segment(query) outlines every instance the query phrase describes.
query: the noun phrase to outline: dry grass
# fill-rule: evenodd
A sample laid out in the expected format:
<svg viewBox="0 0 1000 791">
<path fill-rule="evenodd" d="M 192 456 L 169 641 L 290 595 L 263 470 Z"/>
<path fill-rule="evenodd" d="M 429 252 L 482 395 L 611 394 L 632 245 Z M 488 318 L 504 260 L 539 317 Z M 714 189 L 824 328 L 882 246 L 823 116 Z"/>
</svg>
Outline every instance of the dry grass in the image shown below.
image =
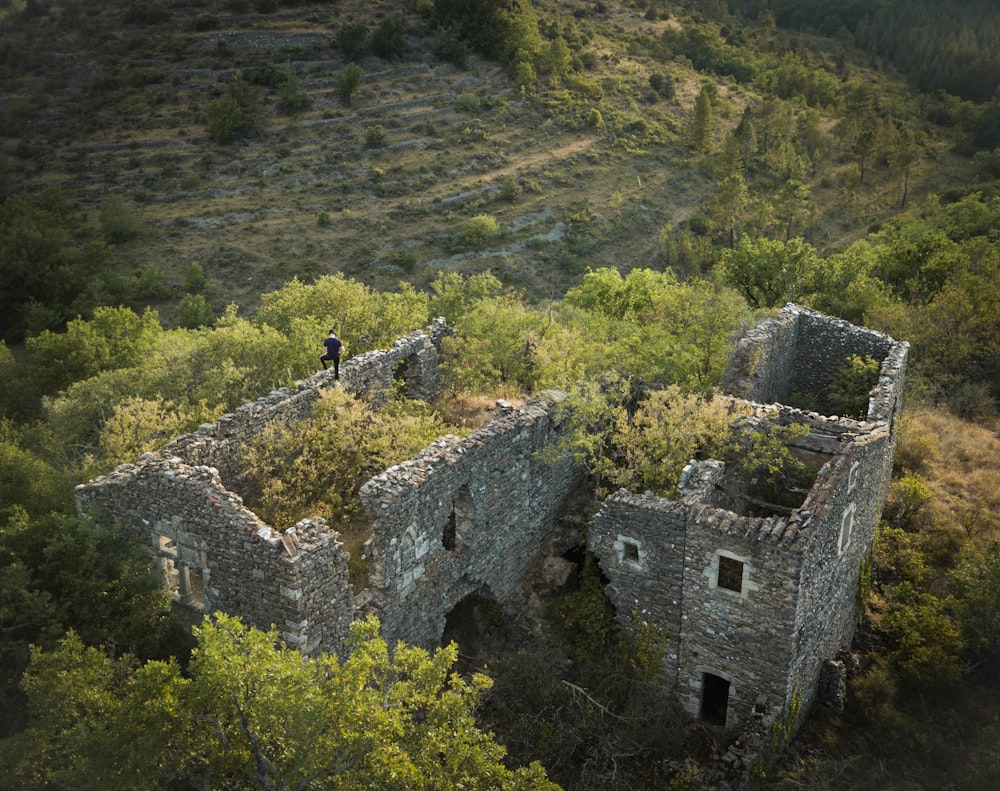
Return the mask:
<svg viewBox="0 0 1000 791">
<path fill-rule="evenodd" d="M 933 495 L 925 510 L 925 517 L 940 525 L 944 525 L 980 536 L 1000 536 L 1000 437 L 979 425 L 962 420 L 941 409 L 919 407 L 909 412 L 902 421 L 897 451 L 897 466 L 921 476 Z"/>
<path fill-rule="evenodd" d="M 459 393 L 446 395 L 435 403 L 435 409 L 448 424 L 465 429 L 475 430 L 488 424 L 496 414 L 496 397 L 484 395 L 471 395 Z M 523 404 L 523 399 L 506 399 L 511 403 L 517 405 Z"/>
</svg>

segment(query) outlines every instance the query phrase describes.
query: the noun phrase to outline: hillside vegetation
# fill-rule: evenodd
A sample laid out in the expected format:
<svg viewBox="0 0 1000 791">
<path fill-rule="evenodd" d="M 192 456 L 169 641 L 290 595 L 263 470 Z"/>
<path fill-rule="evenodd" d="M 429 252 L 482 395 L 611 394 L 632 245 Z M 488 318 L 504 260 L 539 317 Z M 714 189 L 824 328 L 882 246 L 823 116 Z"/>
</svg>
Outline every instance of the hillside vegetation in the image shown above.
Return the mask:
<svg viewBox="0 0 1000 791">
<path fill-rule="evenodd" d="M 995 706 L 1000 636 L 1000 538 L 996 399 L 1000 396 L 1000 99 L 995 91 L 995 10 L 970 0 L 939 25 L 929 3 L 643 2 L 428 0 L 369 2 L 0 0 L 0 766 L 24 788 L 129 787 L 205 787 L 210 776 L 236 787 L 331 787 L 338 777 L 362 787 L 404 772 L 406 789 L 497 780 L 490 787 L 539 788 L 547 776 L 567 789 L 699 788 L 691 758 L 709 762 L 730 735 L 680 727 L 652 658 L 669 637 L 647 629 L 639 645 L 622 642 L 593 568 L 583 568 L 578 589 L 546 603 L 538 635 L 490 610 L 475 616 L 510 647 L 483 677 L 447 682 L 456 654 L 409 654 L 392 666 L 368 624 L 358 627 L 364 657 L 321 673 L 272 650 L 274 638 L 229 622 L 199 633 L 189 675 L 190 639 L 177 632 L 142 549 L 74 513 L 72 488 L 248 401 L 317 371 L 321 339 L 335 326 L 350 356 L 378 347 L 442 314 L 459 332 L 445 347 L 443 378 L 450 401 L 474 403 L 556 388 L 569 392 L 582 424 L 575 449 L 597 488 L 610 481 L 671 492 L 676 462 L 730 445 L 706 397 L 719 381 L 733 337 L 783 302 L 796 301 L 911 342 L 908 392 L 892 490 L 861 599 L 867 604 L 856 647 L 862 661 L 843 715 L 815 709 L 790 751 L 760 767 L 759 782 L 787 788 L 988 788 L 1000 785 Z M 344 457 L 342 503 L 316 500 L 314 468 L 284 434 L 253 450 L 270 464 L 254 495 L 281 520 L 320 508 L 347 530 L 357 508 L 346 495 L 373 462 L 407 455 L 441 426 L 439 418 L 398 402 L 387 413 L 409 421 L 401 445 L 391 447 L 382 414 L 368 452 Z M 373 741 L 333 738 L 316 749 L 309 723 L 336 721 L 330 690 L 346 678 L 379 680 L 412 716 L 363 694 L 354 713 L 373 722 Z M 221 682 L 251 661 L 290 684 L 280 699 L 256 682 L 240 692 Z M 916 34 L 943 77 L 937 82 L 905 56 Z M 333 440 L 321 421 L 309 428 L 309 453 L 329 453 Z M 676 404 L 701 422 L 679 449 Z M 374 759 L 394 727 L 406 732 L 398 754 Z M 507 754 L 471 723 L 478 702 L 481 727 L 495 731 Z M 911 29 L 893 23 L 909 7 L 922 23 Z M 462 724 L 450 737 L 426 713 Z M 438 747 L 464 758 L 441 768 Z M 365 413 L 347 401 L 330 414 Z M 222 723 L 207 738 L 202 715 Z M 390 680 L 423 673 L 416 687 Z"/>
</svg>

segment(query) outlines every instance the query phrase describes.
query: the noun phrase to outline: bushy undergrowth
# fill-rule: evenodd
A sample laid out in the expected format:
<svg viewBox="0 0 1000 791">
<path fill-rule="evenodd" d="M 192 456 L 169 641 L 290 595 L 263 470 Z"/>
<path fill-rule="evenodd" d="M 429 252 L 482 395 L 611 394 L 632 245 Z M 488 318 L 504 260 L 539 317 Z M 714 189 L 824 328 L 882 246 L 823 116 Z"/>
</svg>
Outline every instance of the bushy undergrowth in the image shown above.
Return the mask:
<svg viewBox="0 0 1000 791">
<path fill-rule="evenodd" d="M 243 494 L 249 506 L 270 524 L 284 528 L 305 517 L 321 516 L 336 526 L 356 518 L 362 513 L 358 490 L 371 476 L 393 465 L 411 458 L 444 433 L 465 433 L 460 429 L 449 426 L 424 403 L 395 399 L 378 409 L 339 390 L 324 392 L 309 418 L 291 425 L 277 424 L 264 431 L 247 449 L 244 458 Z"/>
</svg>

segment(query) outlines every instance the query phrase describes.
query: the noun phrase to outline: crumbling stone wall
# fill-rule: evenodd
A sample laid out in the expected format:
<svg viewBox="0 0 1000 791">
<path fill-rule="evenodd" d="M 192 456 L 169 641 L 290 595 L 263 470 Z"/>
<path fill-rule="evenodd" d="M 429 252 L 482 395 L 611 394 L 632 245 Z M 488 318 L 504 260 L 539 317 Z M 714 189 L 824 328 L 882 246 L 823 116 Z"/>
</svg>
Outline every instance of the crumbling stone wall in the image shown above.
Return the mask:
<svg viewBox="0 0 1000 791">
<path fill-rule="evenodd" d="M 724 380 L 749 402 L 753 420 L 807 424 L 810 434 L 796 441 L 810 457 L 826 459 L 802 505 L 786 515 L 750 517 L 733 503 L 738 494 L 720 489 L 726 467 L 719 461 L 692 462 L 682 475 L 676 500 L 619 492 L 607 499 L 589 527 L 588 541 L 610 583 L 608 590 L 619 617 L 627 627 L 632 610 L 667 630 L 669 641 L 663 663 L 676 680 L 678 698 L 690 713 L 708 718 L 721 711 L 721 725 L 742 727 L 783 713 L 797 694 L 806 711 L 815 697 L 824 663 L 849 645 L 854 629 L 859 578 L 889 485 L 908 346 L 904 343 L 792 305 L 748 335 L 748 341 L 738 346 Z M 880 380 L 871 393 L 867 421 L 857 421 L 755 401 L 762 396 L 781 397 L 797 388 L 828 386 L 831 374 L 850 354 L 871 354 L 881 361 Z"/>
<path fill-rule="evenodd" d="M 892 383 L 901 381 L 899 365 L 905 363 L 905 349 L 890 337 L 790 303 L 775 316 L 762 322 L 739 340 L 723 378 L 722 389 L 753 402 L 787 404 L 808 401 L 817 412 L 833 414 L 827 396 L 834 373 L 845 365 L 851 355 L 870 356 L 881 363 L 879 390 L 883 385 L 893 390 Z M 876 402 L 880 408 L 892 409 L 894 404 L 884 404 L 880 397 Z"/>
<path fill-rule="evenodd" d="M 339 387 L 352 394 L 365 394 L 377 405 L 397 382 L 401 384 L 407 397 L 431 402 L 442 394 L 438 367 L 441 339 L 452 332 L 442 319 L 437 319 L 424 331 L 416 331 L 396 340 L 390 349 L 374 350 L 346 359 L 341 366 L 339 382 L 333 379 L 332 371 L 321 371 L 293 386 L 278 389 L 221 417 L 213 424 L 206 424 L 192 434 L 182 436 L 168 444 L 163 452 L 181 458 L 189 464 L 215 467 L 230 486 L 237 485 L 242 473 L 242 448 L 276 420 L 289 424 L 306 419 L 323 391 Z"/>
<path fill-rule="evenodd" d="M 77 504 L 81 512 L 107 516 L 143 540 L 154 556 L 161 578 L 180 606 L 177 610 L 195 624 L 205 612 L 222 611 L 240 615 L 246 623 L 264 629 L 276 624 L 286 642 L 308 653 L 345 639 L 352 612 L 346 553 L 337 535 L 321 520 L 303 520 L 287 535 L 280 534 L 243 506 L 242 500 L 225 488 L 215 468 L 186 465 L 180 458 L 148 455 L 138 464 L 121 466 L 112 473 L 77 488 Z"/>
<path fill-rule="evenodd" d="M 288 643 L 307 653 L 342 649 L 350 622 L 371 611 L 380 614 L 386 639 L 426 644 L 440 639 L 448 611 L 469 593 L 481 593 L 510 603 L 544 552 L 556 515 L 582 475 L 569 458 L 544 463 L 535 455 L 552 444 L 560 430 L 550 412 L 561 394 L 549 393 L 518 408 L 498 401 L 498 414 L 490 424 L 464 439 L 444 436 L 412 460 L 393 467 L 365 484 L 361 491 L 372 534 L 364 549 L 371 585 L 355 596 L 348 579 L 348 555 L 336 532 L 319 519 L 306 520 L 281 534 L 246 508 L 236 491 L 241 475 L 242 448 L 269 424 L 306 419 L 321 390 L 335 386 L 331 374 L 320 373 L 291 387 L 278 390 L 132 464 L 77 488 L 79 511 L 105 515 L 140 537 L 156 558 L 166 587 L 192 624 L 213 610 L 235 614 L 261 629 L 276 623 Z M 434 398 L 439 394 L 438 349 L 446 328 L 439 322 L 428 332 L 411 333 L 388 349 L 354 357 L 341 367 L 341 384 L 348 390 L 376 397 L 400 380 L 410 397 Z"/>
<path fill-rule="evenodd" d="M 508 604 L 516 599 L 533 566 L 541 559 L 557 516 L 571 490 L 579 483 L 581 472 L 568 457 L 544 462 L 537 455 L 554 443 L 560 431 L 550 412 L 561 394 L 546 394 L 518 408 L 498 401 L 499 413 L 487 426 L 462 440 L 452 436 L 441 438 L 412 460 L 395 466 L 366 483 L 360 492 L 372 527 L 372 536 L 364 547 L 369 571 L 369 589 L 359 600 L 361 608 L 379 613 L 387 639 L 423 644 L 441 639 L 447 613 L 466 596 L 475 592 Z"/>
</svg>

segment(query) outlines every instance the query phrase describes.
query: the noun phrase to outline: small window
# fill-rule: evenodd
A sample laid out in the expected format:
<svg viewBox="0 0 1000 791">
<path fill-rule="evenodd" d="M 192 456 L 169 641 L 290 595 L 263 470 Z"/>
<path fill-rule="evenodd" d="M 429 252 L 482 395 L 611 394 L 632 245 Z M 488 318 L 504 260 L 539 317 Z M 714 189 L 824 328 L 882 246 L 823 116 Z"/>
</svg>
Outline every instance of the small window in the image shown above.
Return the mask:
<svg viewBox="0 0 1000 791">
<path fill-rule="evenodd" d="M 188 586 L 187 593 L 192 603 L 201 606 L 206 606 L 204 575 L 202 569 L 188 567 Z"/>
<path fill-rule="evenodd" d="M 742 593 L 743 583 L 743 574 L 744 564 L 740 561 L 734 559 L 723 555 L 718 555 L 718 566 L 717 587 L 733 591 L 738 593 Z"/>
<path fill-rule="evenodd" d="M 853 527 L 855 505 L 852 503 L 845 511 L 843 515 L 838 543 L 838 554 L 840 554 L 849 546 Z"/>
<path fill-rule="evenodd" d="M 626 540 L 623 544 L 623 560 L 636 564 L 640 564 L 639 546 L 635 543 Z"/>
<path fill-rule="evenodd" d="M 447 523 L 445 524 L 442 536 L 442 544 L 444 548 L 449 551 L 455 551 L 457 546 L 457 521 L 456 512 L 453 510 Z"/>
</svg>

